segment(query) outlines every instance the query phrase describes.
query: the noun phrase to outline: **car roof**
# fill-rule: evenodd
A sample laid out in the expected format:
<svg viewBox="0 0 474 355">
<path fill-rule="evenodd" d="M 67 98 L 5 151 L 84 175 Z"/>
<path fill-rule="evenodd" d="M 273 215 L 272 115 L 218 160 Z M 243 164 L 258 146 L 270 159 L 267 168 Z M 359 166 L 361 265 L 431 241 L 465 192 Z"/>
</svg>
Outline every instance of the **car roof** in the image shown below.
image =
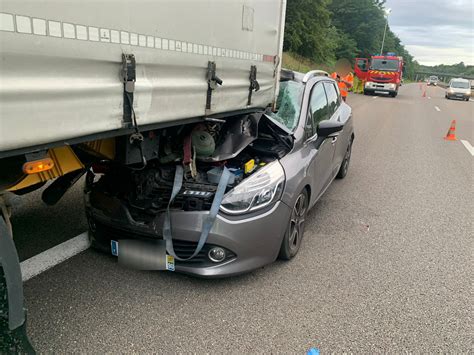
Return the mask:
<svg viewBox="0 0 474 355">
<path fill-rule="evenodd" d="M 282 68 L 280 72 L 280 81 L 291 81 L 302 82 L 304 77 L 304 74 L 296 71 L 294 71 L 287 69 Z"/>
<path fill-rule="evenodd" d="M 280 81 L 292 81 L 299 82 L 305 84 L 310 79 L 315 77 L 330 78 L 329 74 L 327 72 L 320 70 L 313 70 L 306 73 L 303 73 L 287 69 L 282 68 L 280 72 Z"/>
</svg>

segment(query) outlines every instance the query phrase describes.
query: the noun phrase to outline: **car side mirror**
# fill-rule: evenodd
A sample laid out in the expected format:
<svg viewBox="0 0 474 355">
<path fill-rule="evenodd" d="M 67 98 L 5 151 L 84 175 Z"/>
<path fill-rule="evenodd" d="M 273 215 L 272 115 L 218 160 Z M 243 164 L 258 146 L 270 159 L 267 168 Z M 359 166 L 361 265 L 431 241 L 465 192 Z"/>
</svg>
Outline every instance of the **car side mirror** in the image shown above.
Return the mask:
<svg viewBox="0 0 474 355">
<path fill-rule="evenodd" d="M 323 120 L 325 121 L 321 121 L 318 125 L 317 132 L 318 136 L 323 137 L 327 137 L 331 135 L 341 131 L 344 127 L 344 123 L 336 121 L 328 120 Z"/>
</svg>

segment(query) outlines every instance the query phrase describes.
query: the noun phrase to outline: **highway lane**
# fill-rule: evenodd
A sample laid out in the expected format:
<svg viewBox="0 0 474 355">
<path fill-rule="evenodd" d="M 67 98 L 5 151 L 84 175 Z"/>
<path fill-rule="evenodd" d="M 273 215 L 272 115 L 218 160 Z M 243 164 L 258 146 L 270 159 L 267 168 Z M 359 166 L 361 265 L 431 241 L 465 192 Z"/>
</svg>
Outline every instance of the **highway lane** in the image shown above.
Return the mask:
<svg viewBox="0 0 474 355">
<path fill-rule="evenodd" d="M 404 351 L 423 352 L 466 352 L 472 349 L 471 295 L 473 214 L 473 158 L 459 141 L 449 142 L 442 139 L 452 119 L 458 120 L 457 135 L 472 142 L 473 102 L 446 101 L 440 88 L 427 88 L 431 99 L 423 98 L 417 83 L 402 87 L 398 98 L 351 95 L 348 102 L 354 107 L 356 139 L 349 175 L 344 180 L 335 182 L 310 213 L 302 248 L 297 258 L 290 262 L 279 262 L 243 276 L 220 280 L 203 280 L 172 273 L 140 272 L 120 268 L 113 257 L 88 250 L 25 283 L 25 295 L 28 309 L 29 331 L 33 342 L 39 352 L 212 352 L 251 352 L 302 353 L 314 345 L 323 351 L 392 352 Z M 56 216 L 60 228 L 41 229 L 41 242 L 31 242 L 39 250 L 52 243 L 80 233 L 85 229 L 80 202 L 80 190 L 74 190 L 55 212 L 42 212 L 37 201 L 16 207 L 18 215 L 13 221 L 15 230 L 31 235 L 41 216 Z M 28 242 L 21 242 L 20 254 L 27 255 Z"/>
<path fill-rule="evenodd" d="M 439 117 L 445 123 L 451 120 L 455 119 L 457 123 L 457 131 L 458 139 L 468 140 L 474 146 L 474 106 L 472 101 L 468 102 L 457 100 L 449 100 L 444 97 L 445 93 L 445 89 L 438 87 L 428 87 L 426 94 L 433 98 L 431 103 L 438 106 L 442 113 Z"/>
<path fill-rule="evenodd" d="M 87 222 L 85 217 L 82 190 L 83 179 L 71 188 L 55 206 L 48 207 L 41 201 L 41 193 L 47 186 L 46 184 L 43 188 L 26 195 L 13 198 L 12 216 L 11 220 L 15 230 L 15 242 L 18 250 L 20 261 L 27 259 L 50 248 L 76 236 L 87 229 Z"/>
</svg>

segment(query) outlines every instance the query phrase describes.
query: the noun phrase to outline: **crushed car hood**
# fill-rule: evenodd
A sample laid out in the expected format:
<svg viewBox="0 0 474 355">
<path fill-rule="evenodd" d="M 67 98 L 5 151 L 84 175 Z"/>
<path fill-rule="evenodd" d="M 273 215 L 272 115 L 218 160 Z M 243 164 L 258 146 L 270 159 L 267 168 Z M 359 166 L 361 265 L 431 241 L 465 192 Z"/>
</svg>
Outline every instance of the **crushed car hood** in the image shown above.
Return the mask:
<svg viewBox="0 0 474 355">
<path fill-rule="evenodd" d="M 258 112 L 243 116 L 241 119 L 237 120 L 229 127 L 222 140 L 216 144 L 216 148 L 214 152 L 211 156 L 198 158 L 199 161 L 206 162 L 217 162 L 233 158 L 240 154 L 246 147 L 258 138 L 258 131 L 260 122 L 262 118 L 272 125 L 278 132 L 277 136 L 285 136 L 292 137 L 292 132 L 283 125 L 263 112 Z M 287 144 L 287 140 L 285 140 L 284 144 Z"/>
</svg>

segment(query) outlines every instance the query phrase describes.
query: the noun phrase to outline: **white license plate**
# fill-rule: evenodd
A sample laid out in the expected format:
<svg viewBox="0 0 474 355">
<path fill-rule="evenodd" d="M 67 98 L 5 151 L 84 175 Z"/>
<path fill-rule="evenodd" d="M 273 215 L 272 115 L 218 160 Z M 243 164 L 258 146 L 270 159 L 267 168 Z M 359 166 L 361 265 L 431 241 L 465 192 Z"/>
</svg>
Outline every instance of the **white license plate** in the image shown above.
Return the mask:
<svg viewBox="0 0 474 355">
<path fill-rule="evenodd" d="M 163 249 L 163 256 L 165 259 L 164 264 L 164 268 L 159 268 L 162 270 L 175 271 L 175 260 L 173 256 L 169 255 L 167 255 L 165 249 Z M 119 242 L 114 240 L 111 240 L 111 254 L 115 256 L 119 257 L 119 261 L 120 263 L 119 250 Z M 121 254 L 123 257 L 124 253 L 126 258 L 126 249 L 124 249 L 125 251 Z M 155 256 L 160 259 L 160 257 L 159 253 Z M 163 248 L 165 248 L 164 243 L 163 241 Z M 126 243 L 127 241 L 123 242 Z M 124 246 L 126 247 L 125 243 Z"/>
</svg>

